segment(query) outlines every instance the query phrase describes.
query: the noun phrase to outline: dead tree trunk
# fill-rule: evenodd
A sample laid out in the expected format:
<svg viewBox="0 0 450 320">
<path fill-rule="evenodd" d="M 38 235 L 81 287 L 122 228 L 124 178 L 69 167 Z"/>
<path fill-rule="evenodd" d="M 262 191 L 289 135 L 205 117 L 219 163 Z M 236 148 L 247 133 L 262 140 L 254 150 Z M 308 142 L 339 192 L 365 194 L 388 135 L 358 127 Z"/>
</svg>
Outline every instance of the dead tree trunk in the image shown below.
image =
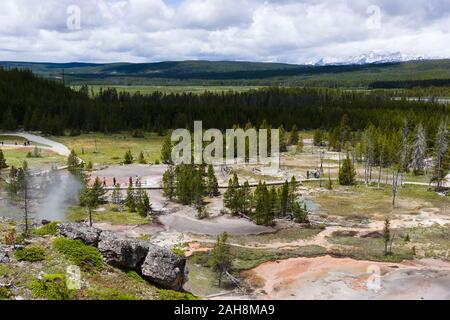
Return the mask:
<svg viewBox="0 0 450 320">
<path fill-rule="evenodd" d="M 397 171 L 396 170 L 393 174 L 393 178 L 392 187 L 393 196 L 392 205 L 394 209 L 395 205 L 398 189 L 398 180 L 399 172 Z"/>
</svg>

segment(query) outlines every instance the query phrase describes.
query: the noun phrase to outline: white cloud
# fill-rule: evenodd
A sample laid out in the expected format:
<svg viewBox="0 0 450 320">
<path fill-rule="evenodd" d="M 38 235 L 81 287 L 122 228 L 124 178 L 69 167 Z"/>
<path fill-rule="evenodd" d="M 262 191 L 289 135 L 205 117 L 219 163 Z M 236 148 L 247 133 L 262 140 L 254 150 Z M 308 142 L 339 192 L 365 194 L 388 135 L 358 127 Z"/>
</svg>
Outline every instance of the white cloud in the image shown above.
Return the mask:
<svg viewBox="0 0 450 320">
<path fill-rule="evenodd" d="M 450 48 L 447 44 L 450 39 L 450 7 L 447 0 L 412 0 L 407 2 L 390 0 L 306 0 L 302 1 L 284 0 L 263 2 L 256 0 L 191 0 L 177 1 L 151 0 L 42 0 L 38 3 L 33 0 L 2 0 L 0 6 L 0 60 L 65 61 L 94 61 L 98 62 L 129 61 L 135 62 L 192 59 L 279 61 L 297 63 L 316 61 L 323 57 L 340 60 L 372 51 L 401 52 L 407 55 L 416 55 L 450 57 Z M 78 5 L 81 10 L 81 30 L 68 30 L 66 25 L 68 5 Z M 380 28 L 375 30 L 367 28 L 367 8 L 371 5 L 378 5 L 381 10 Z"/>
</svg>

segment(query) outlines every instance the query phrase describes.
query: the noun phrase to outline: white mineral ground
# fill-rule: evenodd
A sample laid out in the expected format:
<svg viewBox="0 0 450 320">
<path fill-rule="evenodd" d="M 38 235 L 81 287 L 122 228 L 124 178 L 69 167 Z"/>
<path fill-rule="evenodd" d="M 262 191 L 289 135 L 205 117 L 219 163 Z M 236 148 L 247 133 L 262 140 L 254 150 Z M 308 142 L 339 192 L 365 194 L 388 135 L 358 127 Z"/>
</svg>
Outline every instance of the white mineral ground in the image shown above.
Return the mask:
<svg viewBox="0 0 450 320">
<path fill-rule="evenodd" d="M 425 259 L 409 261 L 401 263 L 386 263 L 367 261 L 360 261 L 348 258 L 335 258 L 327 256 L 312 258 L 296 258 L 265 263 L 245 273 L 247 282 L 255 288 L 254 297 L 266 299 L 450 299 L 450 263 L 432 259 Z M 380 270 L 380 276 L 372 275 L 372 270 Z"/>
<path fill-rule="evenodd" d="M 450 263 L 434 259 L 419 259 L 397 263 L 385 263 L 355 260 L 348 258 L 335 258 L 327 256 L 312 258 L 296 258 L 264 263 L 244 273 L 245 281 L 254 289 L 252 294 L 242 294 L 238 292 L 228 292 L 208 298 L 221 299 L 250 299 L 254 298 L 297 299 L 450 299 Z M 96 226 L 106 230 L 112 230 L 130 237 L 150 235 L 153 242 L 165 246 L 172 246 L 180 241 L 180 235 L 184 235 L 184 241 L 190 243 L 189 255 L 194 251 L 205 251 L 199 243 L 212 242 L 201 235 L 215 235 L 225 232 L 241 235 L 274 232 L 278 229 L 259 226 L 243 218 L 220 215 L 220 211 L 223 207 L 222 198 L 211 199 L 207 206 L 207 210 L 210 214 L 209 218 L 198 221 L 194 208 L 167 201 L 160 190 L 150 190 L 149 193 L 154 210 L 159 213 L 157 219 L 151 224 L 135 226 L 131 225 L 112 225 L 108 223 L 97 223 Z M 329 242 L 327 238 L 335 231 L 350 230 L 361 232 L 380 231 L 383 227 L 383 220 L 372 220 L 362 226 L 351 226 L 343 224 L 338 219 L 334 221 L 323 221 L 326 228 L 314 237 L 299 240 L 262 243 L 230 243 L 231 245 L 252 248 L 283 249 L 311 245 L 318 245 L 328 249 L 336 245 Z M 301 161 L 293 156 L 284 156 L 282 161 L 283 169 L 277 172 L 271 172 L 272 177 L 267 177 L 267 171 L 255 170 L 244 165 L 234 166 L 239 174 L 240 181 L 256 182 L 261 178 L 278 182 L 295 174 L 298 178 L 305 178 L 305 172 L 318 166 L 318 155 L 303 153 Z M 430 226 L 434 224 L 444 225 L 450 223 L 450 211 L 435 208 L 416 206 L 415 202 L 401 204 L 401 197 L 398 203 L 412 212 L 394 216 L 391 222 L 392 228 L 405 227 Z M 94 172 L 93 176 L 105 177 L 109 186 L 114 176 L 121 184 L 127 185 L 129 177 L 139 176 L 144 185 L 158 187 L 166 166 L 131 165 L 129 166 L 113 166 Z M 381 269 L 380 288 L 376 290 L 367 286 L 370 275 L 368 267 Z M 25 136 L 30 140 L 50 146 L 61 154 L 68 151 L 46 141 L 38 140 L 32 136 Z M 229 177 L 220 167 L 215 167 L 220 185 L 226 185 Z M 305 187 L 300 192 L 307 197 L 318 190 Z M 330 171 L 337 170 L 337 164 L 331 162 Z M 336 159 L 336 154 L 327 154 L 328 158 Z M 280 221 L 277 228 L 289 223 Z M 320 220 L 319 215 L 313 215 L 312 219 Z M 305 145 L 310 146 L 311 141 L 306 141 Z M 418 245 L 417 249 L 419 255 L 421 249 Z"/>
</svg>

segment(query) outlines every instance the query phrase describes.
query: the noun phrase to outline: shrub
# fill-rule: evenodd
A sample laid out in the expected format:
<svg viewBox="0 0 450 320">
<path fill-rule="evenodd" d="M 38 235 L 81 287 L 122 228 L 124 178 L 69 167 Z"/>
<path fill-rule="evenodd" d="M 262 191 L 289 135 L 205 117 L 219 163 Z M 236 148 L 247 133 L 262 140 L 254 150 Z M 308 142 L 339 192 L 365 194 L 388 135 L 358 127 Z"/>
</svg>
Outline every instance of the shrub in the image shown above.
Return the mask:
<svg viewBox="0 0 450 320">
<path fill-rule="evenodd" d="M 59 223 L 60 222 L 52 222 L 48 224 L 34 230 L 34 233 L 39 236 L 41 236 L 52 235 L 52 236 L 57 234 L 57 227 Z"/>
<path fill-rule="evenodd" d="M 90 289 L 88 292 L 88 296 L 90 300 L 137 300 L 136 296 L 116 289 L 107 288 L 103 288 L 101 289 Z"/>
<path fill-rule="evenodd" d="M 15 256 L 18 261 L 23 261 L 34 262 L 41 261 L 45 260 L 46 255 L 45 251 L 41 248 L 36 246 L 31 246 L 19 250 L 15 252 Z"/>
<path fill-rule="evenodd" d="M 146 280 L 145 280 L 135 271 L 129 271 L 128 273 L 127 271 L 127 276 L 134 280 L 138 282 L 146 282 Z"/>
<path fill-rule="evenodd" d="M 66 278 L 64 274 L 48 274 L 43 276 L 42 280 L 37 279 L 33 280 L 29 286 L 32 293 L 35 298 L 41 298 L 51 300 L 70 300 L 75 297 L 76 291 L 74 290 L 69 290 L 66 285 Z"/>
<path fill-rule="evenodd" d="M 157 289 L 157 292 L 159 300 L 198 300 L 198 298 L 192 294 L 188 292 L 180 292 L 172 290 L 161 289 Z"/>
<path fill-rule="evenodd" d="M 53 241 L 53 245 L 56 250 L 60 253 L 66 256 L 70 261 L 84 270 L 87 271 L 95 269 L 100 270 L 103 268 L 103 259 L 98 249 L 84 244 L 84 243 L 79 240 L 74 240 L 63 238 L 58 238 Z"/>
<path fill-rule="evenodd" d="M 0 287 L 0 300 L 8 300 L 10 299 L 12 295 L 10 291 L 6 288 Z"/>
<path fill-rule="evenodd" d="M 12 245 L 14 243 L 15 239 L 15 234 L 14 230 L 9 230 L 5 236 L 4 243 L 7 245 Z"/>
</svg>

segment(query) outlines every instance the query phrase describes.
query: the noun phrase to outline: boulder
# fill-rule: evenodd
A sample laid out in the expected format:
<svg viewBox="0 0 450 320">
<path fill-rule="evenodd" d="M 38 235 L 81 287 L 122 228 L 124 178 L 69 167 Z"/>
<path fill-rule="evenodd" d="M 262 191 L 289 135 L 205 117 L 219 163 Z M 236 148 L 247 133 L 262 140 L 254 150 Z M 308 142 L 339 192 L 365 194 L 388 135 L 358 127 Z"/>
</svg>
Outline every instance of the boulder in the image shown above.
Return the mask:
<svg viewBox="0 0 450 320">
<path fill-rule="evenodd" d="M 83 223 L 64 223 L 57 226 L 59 234 L 68 238 L 75 240 L 81 240 L 84 244 L 90 245 L 97 246 L 100 238 L 101 230 L 87 225 Z"/>
<path fill-rule="evenodd" d="M 187 272 L 186 267 L 186 259 L 175 254 L 169 250 L 155 245 L 149 245 L 148 253 L 141 267 L 141 273 L 144 278 L 165 288 L 176 290 L 182 290 L 184 284 L 186 280 L 186 276 Z"/>
<path fill-rule="evenodd" d="M 113 233 L 108 231 L 103 231 L 100 236 L 98 247 L 104 258 L 107 263 L 119 268 L 124 269 L 133 270 L 138 269 L 146 257 L 149 249 L 150 243 L 141 240 L 120 238 Z"/>
<path fill-rule="evenodd" d="M 8 263 L 9 261 L 9 247 L 1 245 L 0 246 L 0 263 Z"/>
</svg>

